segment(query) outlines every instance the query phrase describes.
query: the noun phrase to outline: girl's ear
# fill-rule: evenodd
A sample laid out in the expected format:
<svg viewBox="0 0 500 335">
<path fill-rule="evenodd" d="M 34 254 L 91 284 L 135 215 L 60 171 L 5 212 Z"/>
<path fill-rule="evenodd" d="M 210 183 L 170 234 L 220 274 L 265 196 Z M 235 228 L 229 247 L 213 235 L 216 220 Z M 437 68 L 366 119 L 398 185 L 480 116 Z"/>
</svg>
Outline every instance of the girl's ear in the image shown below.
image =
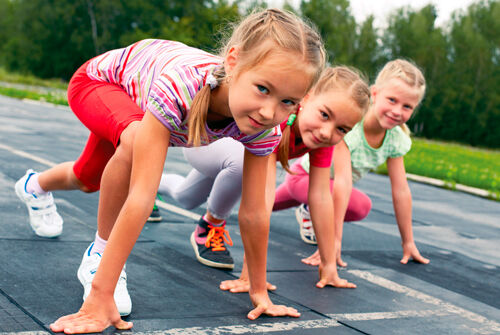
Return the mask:
<svg viewBox="0 0 500 335">
<path fill-rule="evenodd" d="M 234 46 L 229 49 L 229 50 L 225 57 L 224 63 L 226 75 L 232 75 L 232 73 L 236 67 L 238 60 L 238 55 L 239 51 L 238 47 Z"/>
</svg>

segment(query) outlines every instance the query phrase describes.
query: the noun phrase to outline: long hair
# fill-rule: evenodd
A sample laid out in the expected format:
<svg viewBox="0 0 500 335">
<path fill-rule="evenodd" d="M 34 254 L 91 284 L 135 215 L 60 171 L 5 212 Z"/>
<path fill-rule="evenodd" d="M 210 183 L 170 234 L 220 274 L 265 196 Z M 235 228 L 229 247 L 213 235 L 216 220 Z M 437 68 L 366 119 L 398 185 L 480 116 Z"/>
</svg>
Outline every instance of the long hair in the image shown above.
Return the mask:
<svg viewBox="0 0 500 335">
<path fill-rule="evenodd" d="M 291 12 L 275 9 L 268 9 L 250 14 L 237 25 L 220 53 L 222 57 L 226 56 L 231 48 L 238 46 L 238 62 L 235 77 L 261 63 L 270 53 L 279 51 L 300 56 L 304 66 L 300 70 L 310 76 L 310 87 L 316 82 L 326 62 L 326 55 L 321 38 L 315 29 Z M 188 133 L 189 143 L 198 147 L 202 142 L 208 140 L 205 126 L 210 99 L 210 85 L 206 85 L 195 95 L 188 118 Z M 221 67 L 214 75 L 219 85 L 226 80 L 225 68 Z M 269 41 L 273 43 L 265 43 Z"/>
<path fill-rule="evenodd" d="M 370 90 L 367 81 L 357 69 L 352 68 L 345 66 L 327 67 L 322 73 L 317 83 L 311 91 L 311 95 L 313 96 L 325 93 L 334 90 L 341 90 L 358 106 L 362 116 L 367 112 L 370 102 Z M 287 125 L 284 129 L 278 150 L 278 158 L 282 166 L 287 172 L 292 173 L 289 169 L 288 158 L 289 150 L 290 132 L 292 131 L 291 126 Z"/>
</svg>

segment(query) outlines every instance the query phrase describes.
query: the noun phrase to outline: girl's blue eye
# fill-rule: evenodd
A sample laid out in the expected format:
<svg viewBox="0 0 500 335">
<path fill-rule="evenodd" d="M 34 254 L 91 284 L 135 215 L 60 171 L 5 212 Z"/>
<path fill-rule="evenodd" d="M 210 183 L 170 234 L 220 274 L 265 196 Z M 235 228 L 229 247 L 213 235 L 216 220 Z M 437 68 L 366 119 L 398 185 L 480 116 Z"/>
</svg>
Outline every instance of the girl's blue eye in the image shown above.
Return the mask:
<svg viewBox="0 0 500 335">
<path fill-rule="evenodd" d="M 396 100 L 393 98 L 388 98 L 389 101 L 394 103 Z"/>
<path fill-rule="evenodd" d="M 282 100 L 283 103 L 288 106 L 294 106 L 297 104 L 293 101 L 288 99 L 286 99 Z"/>
<path fill-rule="evenodd" d="M 345 129 L 341 127 L 336 128 L 340 131 L 338 132 L 340 132 L 345 135 L 345 133 L 346 135 L 348 131 Z"/>
<path fill-rule="evenodd" d="M 268 94 L 269 92 L 269 90 L 265 87 L 261 85 L 257 85 L 258 90 L 262 93 L 264 94 Z"/>
<path fill-rule="evenodd" d="M 323 119 L 327 120 L 329 117 L 328 113 L 321 111 L 320 112 Z"/>
</svg>

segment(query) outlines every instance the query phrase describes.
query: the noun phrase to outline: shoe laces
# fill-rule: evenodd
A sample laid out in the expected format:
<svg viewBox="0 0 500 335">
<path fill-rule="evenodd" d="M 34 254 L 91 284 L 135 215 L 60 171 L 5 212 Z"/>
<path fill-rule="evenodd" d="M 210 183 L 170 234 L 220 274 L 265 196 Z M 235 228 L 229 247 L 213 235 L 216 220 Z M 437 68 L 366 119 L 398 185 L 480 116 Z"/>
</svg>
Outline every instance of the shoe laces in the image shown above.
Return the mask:
<svg viewBox="0 0 500 335">
<path fill-rule="evenodd" d="M 233 245 L 229 232 L 225 230 L 225 226 L 215 227 L 209 224 L 208 226 L 209 230 L 205 244 L 207 248 L 211 247 L 213 251 L 222 251 L 226 250 L 224 245 L 224 241 L 231 246 Z"/>
</svg>

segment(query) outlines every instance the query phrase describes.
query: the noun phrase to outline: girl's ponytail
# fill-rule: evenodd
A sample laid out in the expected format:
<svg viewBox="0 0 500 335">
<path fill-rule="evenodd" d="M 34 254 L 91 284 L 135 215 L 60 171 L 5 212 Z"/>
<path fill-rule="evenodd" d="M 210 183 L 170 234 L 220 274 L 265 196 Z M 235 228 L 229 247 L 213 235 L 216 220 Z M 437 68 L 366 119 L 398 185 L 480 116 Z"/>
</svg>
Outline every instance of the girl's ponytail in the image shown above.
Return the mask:
<svg viewBox="0 0 500 335">
<path fill-rule="evenodd" d="M 289 116 L 286 127 L 283 129 L 282 134 L 281 140 L 278 147 L 278 158 L 283 168 L 290 174 L 294 174 L 289 168 L 288 159 L 289 155 L 289 151 L 290 133 L 292 130 L 292 126 L 297 114 L 294 113 Z"/>
<path fill-rule="evenodd" d="M 208 143 L 208 138 L 205 126 L 206 125 L 208 109 L 209 107 L 211 90 L 210 85 L 206 84 L 195 96 L 189 113 L 188 120 L 188 144 L 195 146 L 200 146 L 203 142 Z"/>
<path fill-rule="evenodd" d="M 409 136 L 411 135 L 411 131 L 410 130 L 406 123 L 402 123 L 404 124 L 400 125 L 400 127 L 405 134 Z"/>
</svg>

